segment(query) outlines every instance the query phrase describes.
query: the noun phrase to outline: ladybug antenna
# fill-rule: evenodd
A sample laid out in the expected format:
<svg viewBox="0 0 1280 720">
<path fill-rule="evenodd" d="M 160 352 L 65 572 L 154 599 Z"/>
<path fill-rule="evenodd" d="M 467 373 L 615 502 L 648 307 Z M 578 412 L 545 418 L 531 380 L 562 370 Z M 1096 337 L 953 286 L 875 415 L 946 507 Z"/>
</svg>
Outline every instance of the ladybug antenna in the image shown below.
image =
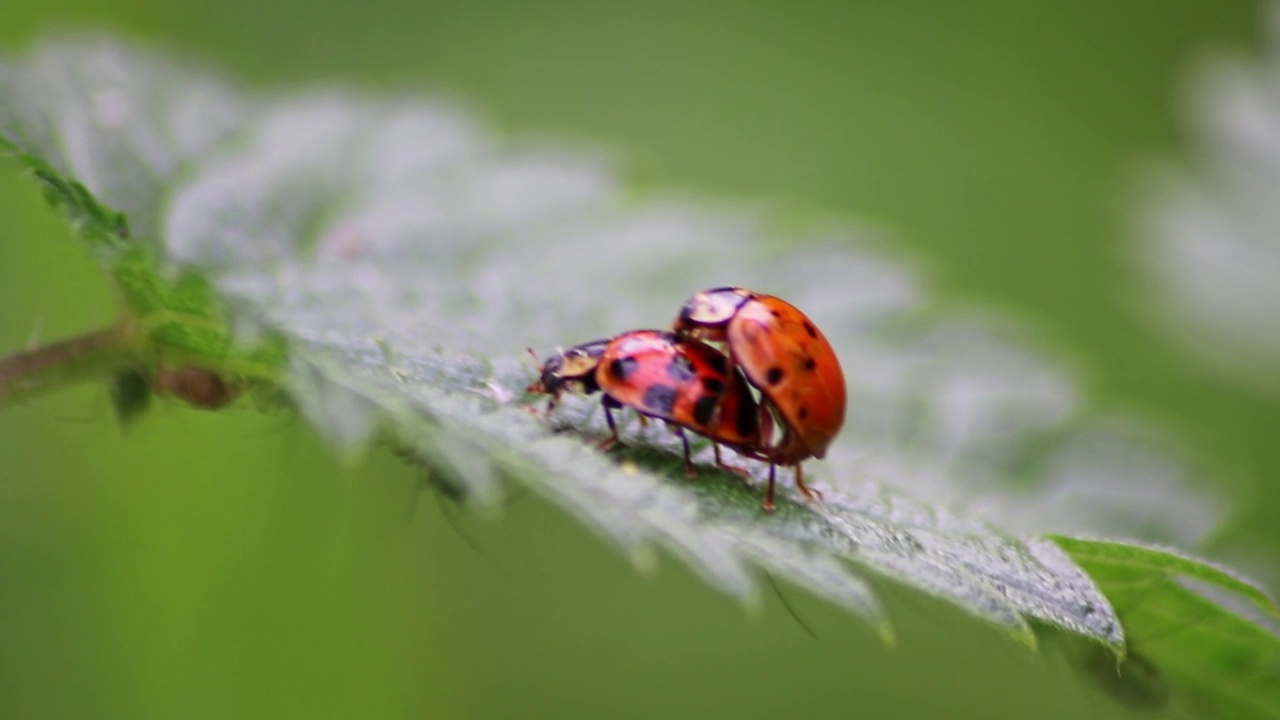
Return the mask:
<svg viewBox="0 0 1280 720">
<path fill-rule="evenodd" d="M 539 358 L 535 351 L 530 347 L 526 347 L 526 351 L 532 358 L 537 366 L 542 366 Z"/>
<path fill-rule="evenodd" d="M 765 570 L 764 574 L 772 589 L 779 599 L 788 613 L 810 638 L 817 640 L 818 636 L 812 629 L 796 612 L 780 589 L 771 573 Z"/>
</svg>

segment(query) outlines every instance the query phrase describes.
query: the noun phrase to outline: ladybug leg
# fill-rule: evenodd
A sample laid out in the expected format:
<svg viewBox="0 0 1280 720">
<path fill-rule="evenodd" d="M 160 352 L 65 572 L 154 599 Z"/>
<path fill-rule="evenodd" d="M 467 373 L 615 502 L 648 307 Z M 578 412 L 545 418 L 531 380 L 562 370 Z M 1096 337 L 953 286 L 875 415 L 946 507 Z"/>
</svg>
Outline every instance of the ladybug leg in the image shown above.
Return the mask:
<svg viewBox="0 0 1280 720">
<path fill-rule="evenodd" d="M 774 498 L 776 474 L 776 464 L 770 459 L 769 477 L 768 486 L 765 500 L 762 508 L 767 512 L 773 512 L 775 508 Z"/>
<path fill-rule="evenodd" d="M 797 487 L 808 499 L 817 501 L 822 499 L 822 495 L 819 491 L 810 488 L 804 483 L 803 472 L 803 467 L 801 463 L 797 463 L 794 467 L 795 475 L 795 480 Z"/>
<path fill-rule="evenodd" d="M 539 410 L 536 406 L 536 400 L 532 403 L 528 405 L 521 405 L 520 407 L 523 411 L 533 415 L 543 416 L 544 417 L 550 414 L 555 407 L 559 396 L 551 395 L 548 399 L 545 409 Z M 526 388 L 526 393 L 534 393 L 541 392 L 538 390 L 539 384 L 535 383 Z"/>
<path fill-rule="evenodd" d="M 716 466 L 720 468 L 744 477 L 748 476 L 748 472 L 743 468 L 726 464 L 722 460 L 719 442 L 713 442 L 714 456 Z"/>
<path fill-rule="evenodd" d="M 616 424 L 612 414 L 612 410 L 621 408 L 621 404 L 607 394 L 602 397 L 602 405 L 611 435 L 596 446 L 600 450 L 606 450 L 610 448 L 619 441 L 619 436 Z"/>
<path fill-rule="evenodd" d="M 696 479 L 697 475 L 695 468 L 691 460 L 691 454 L 690 445 L 687 436 L 681 427 L 675 426 L 675 432 L 682 442 L 684 451 L 685 470 L 687 477 L 691 480 Z"/>
</svg>

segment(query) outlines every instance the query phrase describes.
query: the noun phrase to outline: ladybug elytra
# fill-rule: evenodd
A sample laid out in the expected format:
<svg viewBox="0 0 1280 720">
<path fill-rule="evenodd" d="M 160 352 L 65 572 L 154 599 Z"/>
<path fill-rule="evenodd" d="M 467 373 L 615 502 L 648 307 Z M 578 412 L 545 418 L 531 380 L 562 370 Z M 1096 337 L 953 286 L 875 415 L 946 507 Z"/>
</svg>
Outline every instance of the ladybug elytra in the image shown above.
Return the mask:
<svg viewBox="0 0 1280 720">
<path fill-rule="evenodd" d="M 797 308 L 776 297 L 737 287 L 721 287 L 700 292 L 687 300 L 673 326 L 679 337 L 725 343 L 731 371 L 741 370 L 751 384 L 760 391 L 764 407 L 776 414 L 782 434 L 775 444 L 769 436 L 758 450 L 770 463 L 770 483 L 765 507 L 772 507 L 775 464 L 794 466 L 797 486 L 810 499 L 815 495 L 804 483 L 801 462 L 811 456 L 821 459 L 845 422 L 846 390 L 842 369 L 831 345 L 816 325 Z"/>
<path fill-rule="evenodd" d="M 643 416 L 663 420 L 675 429 L 684 446 L 686 472 L 691 478 L 695 475 L 685 428 L 711 439 L 717 466 L 737 472 L 742 470 L 723 464 L 719 451 L 722 444 L 753 458 L 763 433 L 772 433 L 768 413 L 762 413 L 741 372 L 731 370 L 723 353 L 697 339 L 682 339 L 667 331 L 638 330 L 572 347 L 545 361 L 539 379 L 528 387 L 527 392 L 551 395 L 547 410 L 552 410 L 562 392 L 574 390 L 589 394 L 599 391 L 611 435 L 599 444 L 603 450 L 619 440 L 612 411 L 628 406 Z"/>
</svg>

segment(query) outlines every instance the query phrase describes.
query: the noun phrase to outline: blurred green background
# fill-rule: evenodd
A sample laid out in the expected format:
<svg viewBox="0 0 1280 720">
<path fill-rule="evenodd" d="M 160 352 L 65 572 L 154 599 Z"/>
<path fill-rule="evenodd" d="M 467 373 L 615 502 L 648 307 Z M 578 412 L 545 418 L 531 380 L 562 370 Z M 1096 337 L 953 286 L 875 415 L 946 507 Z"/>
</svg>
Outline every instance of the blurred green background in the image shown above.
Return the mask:
<svg viewBox="0 0 1280 720">
<path fill-rule="evenodd" d="M 618 553 L 554 509 L 525 496 L 497 521 L 454 517 L 481 550 L 470 548 L 431 495 L 413 499 L 411 472 L 387 456 L 343 468 L 299 422 L 241 407 L 210 415 L 163 403 L 124 438 L 114 424 L 103 388 L 83 388 L 0 413 L 0 714 L 6 717 L 824 717 L 1123 717 L 1122 711 L 1089 690 L 1052 656 L 1032 656 L 935 603 L 897 592 L 889 604 L 900 627 L 900 647 L 888 651 L 850 617 L 792 589 L 785 594 L 820 637 L 811 640 L 771 595 L 758 618 L 750 616 L 669 560 L 653 578 L 638 576 Z M 1134 408 L 1175 429 L 1227 469 L 1221 480 L 1232 496 L 1253 501 L 1222 539 L 1280 547 L 1278 403 L 1214 379 L 1139 319 L 1132 304 L 1136 274 L 1125 257 L 1126 214 L 1143 163 L 1186 150 L 1179 103 L 1191 61 L 1213 46 L 1255 47 L 1263 9 L 1253 3 L 1182 0 L 918 3 L 746 1 L 732 7 L 668 2 L 434 2 L 123 0 L 113 3 L 8 1 L 0 47 L 16 51 L 50 28 L 103 27 L 215 60 L 260 85 L 343 80 L 375 87 L 442 88 L 460 95 L 505 130 L 551 132 L 617 145 L 637 188 L 686 188 L 728 197 L 781 199 L 887 225 L 898 248 L 927 262 L 945 299 L 1001 305 L 1034 321 L 1084 369 L 1100 408 Z M 110 321 L 110 288 L 11 161 L 0 164 L 0 352 Z"/>
</svg>

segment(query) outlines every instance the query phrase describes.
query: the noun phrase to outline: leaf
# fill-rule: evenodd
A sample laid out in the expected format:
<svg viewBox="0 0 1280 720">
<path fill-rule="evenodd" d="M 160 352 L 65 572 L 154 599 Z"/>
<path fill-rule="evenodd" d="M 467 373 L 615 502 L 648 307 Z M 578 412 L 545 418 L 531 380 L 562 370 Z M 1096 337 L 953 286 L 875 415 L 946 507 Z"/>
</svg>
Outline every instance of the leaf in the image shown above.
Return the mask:
<svg viewBox="0 0 1280 720">
<path fill-rule="evenodd" d="M 1041 627 L 1057 628 L 1121 656 L 1126 633 L 1095 581 L 1053 540 L 1003 531 L 1025 507 L 1063 532 L 1118 532 L 1134 528 L 1147 476 L 1155 478 L 1170 520 L 1142 524 L 1150 540 L 1193 542 L 1216 522 L 1218 513 L 1189 491 L 1198 471 L 1169 452 L 1159 433 L 1084 413 L 1071 378 L 1015 342 L 1021 332 L 986 315 L 954 316 L 933 312 L 913 272 L 867 249 L 872 241 L 848 226 L 812 222 L 798 242 L 778 243 L 782 231 L 764 210 L 674 199 L 630 197 L 603 162 L 563 148 L 502 142 L 452 106 L 426 99 L 369 97 L 334 90 L 269 100 L 235 92 L 205 72 L 103 41 L 73 39 L 49 44 L 23 63 L 0 66 L 0 132 L 30 165 L 121 286 L 127 313 L 147 329 L 148 348 L 179 355 L 183 364 L 279 385 L 289 403 L 345 453 L 359 453 L 374 440 L 388 440 L 478 507 L 496 507 L 509 480 L 525 483 L 601 530 L 647 569 L 657 545 L 680 557 L 722 590 L 749 601 L 757 593 L 756 568 L 776 573 L 856 613 L 888 640 L 893 631 L 868 575 L 897 582 L 946 600 L 1032 646 Z M 549 419 L 528 412 L 524 388 L 536 373 L 523 348 L 550 349 L 637 327 L 665 326 L 691 291 L 728 282 L 756 287 L 791 299 L 822 325 L 846 366 L 852 403 L 843 438 L 809 472 L 826 499 L 812 504 L 785 489 L 772 516 L 760 511 L 763 469 L 754 466 L 751 486 L 708 466 L 710 447 L 698 446 L 699 481 L 684 479 L 676 440 L 660 428 L 626 422 L 623 449 L 605 455 L 591 448 L 605 428 L 594 398 L 568 398 Z M 989 523 L 951 509 L 996 498 L 1001 509 Z M 1093 488 L 1079 506 L 1060 502 L 1074 488 Z M 954 503 L 921 504 L 942 490 Z M 123 233 L 120 208 L 134 234 Z"/>
<path fill-rule="evenodd" d="M 0 150 L 9 149 L 28 165 L 51 205 L 58 209 L 90 246 L 112 276 L 128 310 L 139 318 L 157 360 L 172 363 L 216 357 L 227 362 L 237 355 L 223 326 L 217 299 L 206 282 L 198 276 L 177 277 L 171 269 L 162 275 L 155 261 L 163 247 L 157 226 L 162 206 L 180 175 L 188 170 L 191 162 L 231 139 L 245 117 L 238 96 L 217 80 L 139 58 L 104 39 L 53 45 L 35 52 L 22 70 L 10 65 L 0 66 L 0 83 L 5 97 L 0 109 Z M 226 365 L 243 375 L 269 374 L 268 365 L 279 361 L 279 348 L 263 346 Z"/>
<path fill-rule="evenodd" d="M 1116 685 L 1112 677 L 1125 678 L 1127 662 L 1114 667 L 1114 675 L 1101 675 L 1122 692 L 1140 690 L 1139 699 L 1159 698 L 1166 682 L 1179 688 L 1206 713 L 1243 718 L 1270 718 L 1280 706 L 1280 683 L 1276 675 L 1280 662 L 1280 637 L 1274 630 L 1275 605 L 1256 584 L 1218 566 L 1169 550 L 1112 541 L 1057 537 L 1053 539 L 1095 579 L 1112 600 L 1126 628 L 1130 653 L 1137 658 L 1142 672 L 1133 673 L 1141 684 Z M 1254 616 L 1238 602 L 1240 598 L 1271 615 L 1271 621 Z M 1164 682 L 1151 682 L 1153 669 Z"/>
<path fill-rule="evenodd" d="M 1202 66 L 1193 89 L 1197 137 L 1196 156 L 1190 169 L 1170 169 L 1153 181 L 1142 211 L 1135 259 L 1149 279 L 1149 316 L 1190 350 L 1220 372 L 1272 393 L 1280 391 L 1280 216 L 1276 210 L 1275 196 L 1280 187 L 1280 98 L 1276 91 L 1280 65 L 1274 52 L 1255 58 L 1221 56 Z M 1272 20 L 1271 45 L 1280 41 L 1280 23 Z M 1280 11 L 1272 2 L 1270 12 L 1280 20 Z"/>
<path fill-rule="evenodd" d="M 1079 562 L 1099 567 L 1105 566 L 1122 576 L 1130 577 L 1136 572 L 1146 574 L 1174 575 L 1206 583 L 1243 596 L 1271 614 L 1277 614 L 1277 608 L 1264 591 L 1255 583 L 1237 575 L 1231 571 L 1205 561 L 1188 557 L 1171 550 L 1151 547 L 1133 543 L 1065 537 L 1052 537 L 1054 541 Z"/>
<path fill-rule="evenodd" d="M 112 405 L 118 421 L 122 427 L 128 427 L 149 408 L 151 397 L 151 390 L 145 377 L 134 369 L 119 371 L 112 380 L 109 388 Z"/>
</svg>

